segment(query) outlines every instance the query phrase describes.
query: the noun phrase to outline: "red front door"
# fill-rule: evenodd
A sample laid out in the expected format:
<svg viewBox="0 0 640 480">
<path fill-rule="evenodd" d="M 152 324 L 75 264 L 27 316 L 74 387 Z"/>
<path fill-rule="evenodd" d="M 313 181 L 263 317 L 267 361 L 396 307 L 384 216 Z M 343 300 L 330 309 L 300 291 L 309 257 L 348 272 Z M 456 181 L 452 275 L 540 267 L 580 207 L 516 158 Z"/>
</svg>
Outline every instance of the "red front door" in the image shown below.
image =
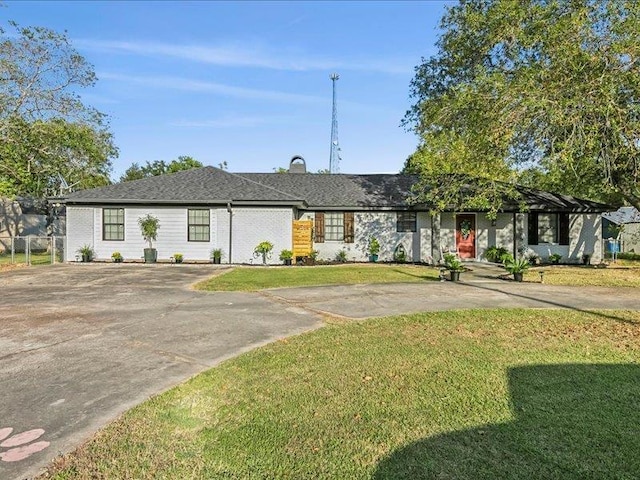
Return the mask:
<svg viewBox="0 0 640 480">
<path fill-rule="evenodd" d="M 458 214 L 456 217 L 456 246 L 460 257 L 465 258 L 474 259 L 476 256 L 476 251 L 475 242 L 476 238 L 475 225 L 475 215 L 465 214 Z"/>
</svg>

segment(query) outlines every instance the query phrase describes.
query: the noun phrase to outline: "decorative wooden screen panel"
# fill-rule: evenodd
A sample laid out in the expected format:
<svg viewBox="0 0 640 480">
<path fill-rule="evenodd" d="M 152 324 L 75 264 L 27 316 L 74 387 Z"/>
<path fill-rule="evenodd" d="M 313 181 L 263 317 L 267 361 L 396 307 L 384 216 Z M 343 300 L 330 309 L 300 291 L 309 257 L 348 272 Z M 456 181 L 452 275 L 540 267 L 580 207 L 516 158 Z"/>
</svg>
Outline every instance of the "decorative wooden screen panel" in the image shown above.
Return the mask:
<svg viewBox="0 0 640 480">
<path fill-rule="evenodd" d="M 312 220 L 295 220 L 293 223 L 293 254 L 294 258 L 299 257 L 305 257 L 311 254 L 313 244 L 312 240 L 313 222 Z"/>
</svg>

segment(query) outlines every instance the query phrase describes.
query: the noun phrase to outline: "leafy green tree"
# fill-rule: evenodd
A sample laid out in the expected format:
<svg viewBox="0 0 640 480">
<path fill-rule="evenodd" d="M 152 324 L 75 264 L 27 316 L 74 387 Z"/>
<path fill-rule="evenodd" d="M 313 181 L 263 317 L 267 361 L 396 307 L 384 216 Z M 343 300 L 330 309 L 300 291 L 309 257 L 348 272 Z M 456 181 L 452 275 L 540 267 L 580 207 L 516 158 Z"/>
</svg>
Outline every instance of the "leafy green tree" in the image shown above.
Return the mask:
<svg viewBox="0 0 640 480">
<path fill-rule="evenodd" d="M 120 178 L 120 182 L 135 180 L 155 176 L 187 170 L 195 168 L 201 168 L 203 164 L 189 156 L 180 156 L 168 163 L 162 160 L 150 162 L 148 160 L 145 165 L 141 166 L 137 163 L 133 163 Z"/>
<path fill-rule="evenodd" d="M 111 160 L 118 152 L 103 115 L 96 110 L 83 104 L 78 94 L 79 89 L 92 86 L 96 80 L 93 68 L 71 45 L 66 36 L 42 27 L 21 27 L 10 21 L 11 34 L 0 28 L 0 196 L 13 196 L 20 195 L 40 198 L 60 193 L 61 177 L 70 185 L 80 189 L 108 183 Z"/>
<path fill-rule="evenodd" d="M 438 52 L 418 65 L 410 87 L 414 103 L 403 122 L 420 136 L 420 146 L 405 166 L 423 175 L 416 195 L 423 199 L 430 186 L 437 185 L 452 198 L 464 183 L 469 183 L 479 203 L 492 203 L 494 212 L 501 207 L 500 197 L 491 193 L 497 188 L 513 192 L 508 186 L 520 181 L 598 200 L 623 199 L 640 209 L 640 191 L 637 181 L 640 174 L 640 2 L 633 0 L 521 0 L 464 0 L 448 9 L 441 22 L 443 33 L 438 42 Z M 443 208 L 441 201 L 434 208 Z"/>
</svg>

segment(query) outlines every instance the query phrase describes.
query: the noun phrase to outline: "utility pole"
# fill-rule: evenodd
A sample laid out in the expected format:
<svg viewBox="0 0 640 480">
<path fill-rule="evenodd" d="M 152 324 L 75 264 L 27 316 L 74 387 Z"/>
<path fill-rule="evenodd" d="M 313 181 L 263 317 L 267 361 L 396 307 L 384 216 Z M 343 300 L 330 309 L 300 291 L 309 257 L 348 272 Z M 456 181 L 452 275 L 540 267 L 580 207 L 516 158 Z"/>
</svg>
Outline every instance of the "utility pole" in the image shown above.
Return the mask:
<svg viewBox="0 0 640 480">
<path fill-rule="evenodd" d="M 336 82 L 339 78 L 339 74 L 334 73 L 330 75 L 333 87 L 333 104 L 332 115 L 331 138 L 331 144 L 329 166 L 329 173 L 339 173 L 340 149 L 338 139 L 337 103 L 336 90 Z"/>
</svg>

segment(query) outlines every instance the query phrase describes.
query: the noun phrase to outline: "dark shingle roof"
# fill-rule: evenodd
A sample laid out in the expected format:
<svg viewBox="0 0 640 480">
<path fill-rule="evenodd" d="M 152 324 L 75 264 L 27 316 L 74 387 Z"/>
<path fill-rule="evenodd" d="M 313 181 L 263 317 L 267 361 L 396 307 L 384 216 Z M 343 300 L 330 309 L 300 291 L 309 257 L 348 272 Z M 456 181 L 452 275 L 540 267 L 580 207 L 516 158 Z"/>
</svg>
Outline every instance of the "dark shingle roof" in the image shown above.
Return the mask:
<svg viewBox="0 0 640 480">
<path fill-rule="evenodd" d="M 307 204 L 311 207 L 322 207 L 333 208 L 348 207 L 352 208 L 363 207 L 399 207 L 407 205 L 406 199 L 416 178 L 410 175 L 386 174 L 364 174 L 360 175 L 340 174 L 314 174 L 310 173 L 302 174 L 284 173 L 278 174 L 266 173 L 239 174 L 247 178 L 283 191 L 296 192 L 303 196 Z"/>
<path fill-rule="evenodd" d="M 182 204 L 195 203 L 224 204 L 228 202 L 252 204 L 281 204 L 320 209 L 407 208 L 412 185 L 418 180 L 417 176 L 397 174 L 322 174 L 300 173 L 251 173 L 235 174 L 211 166 L 164 175 L 71 193 L 66 198 L 67 204 L 134 203 Z M 612 210 L 610 206 L 569 196 L 521 187 L 524 203 L 532 211 L 601 212 Z M 520 203 L 506 203 L 503 211 L 520 211 Z"/>
<path fill-rule="evenodd" d="M 296 204 L 301 202 L 302 195 L 296 196 L 256 182 L 250 179 L 212 167 L 208 166 L 181 172 L 120 183 L 93 189 L 79 191 L 69 194 L 66 198 L 66 203 L 215 203 L 225 203 L 230 201 L 259 203 L 266 202 Z"/>
</svg>

